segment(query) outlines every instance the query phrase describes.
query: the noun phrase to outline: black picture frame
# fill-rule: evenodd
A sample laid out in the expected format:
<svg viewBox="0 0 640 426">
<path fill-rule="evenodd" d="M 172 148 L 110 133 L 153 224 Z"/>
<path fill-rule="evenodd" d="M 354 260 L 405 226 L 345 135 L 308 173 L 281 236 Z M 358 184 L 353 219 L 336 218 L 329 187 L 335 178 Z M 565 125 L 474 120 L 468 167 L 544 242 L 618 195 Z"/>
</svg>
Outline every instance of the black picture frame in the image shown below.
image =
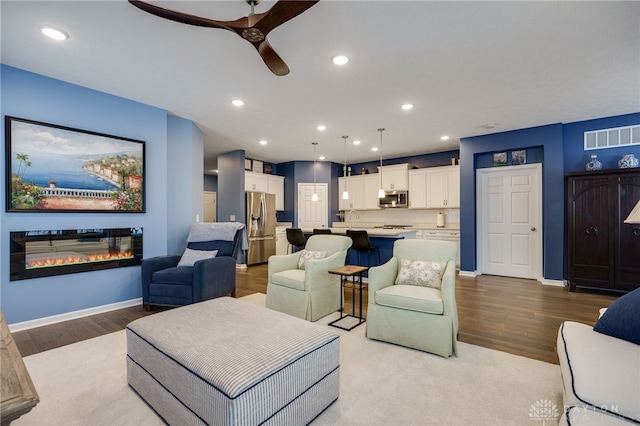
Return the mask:
<svg viewBox="0 0 640 426">
<path fill-rule="evenodd" d="M 6 195 L 5 206 L 7 212 L 56 212 L 145 213 L 145 142 L 138 140 L 9 116 L 5 116 L 6 178 Z"/>
</svg>

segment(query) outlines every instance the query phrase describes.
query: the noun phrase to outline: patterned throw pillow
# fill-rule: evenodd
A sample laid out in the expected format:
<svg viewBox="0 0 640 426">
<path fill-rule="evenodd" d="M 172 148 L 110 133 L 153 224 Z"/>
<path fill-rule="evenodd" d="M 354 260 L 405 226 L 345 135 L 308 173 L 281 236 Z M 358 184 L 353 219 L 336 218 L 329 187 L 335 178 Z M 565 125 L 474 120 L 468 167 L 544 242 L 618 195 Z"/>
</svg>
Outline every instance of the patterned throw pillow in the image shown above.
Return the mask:
<svg viewBox="0 0 640 426">
<path fill-rule="evenodd" d="M 183 254 L 177 266 L 179 267 L 184 266 L 188 266 L 193 267 L 195 262 L 200 260 L 217 257 L 218 250 L 194 250 L 187 248 Z"/>
<path fill-rule="evenodd" d="M 437 289 L 441 289 L 441 282 L 446 266 L 447 262 L 428 261 L 400 259 L 400 270 L 396 279 L 395 284 L 411 285 L 431 287 Z"/>
<path fill-rule="evenodd" d="M 306 250 L 304 248 L 298 262 L 298 269 L 306 269 L 306 264 L 311 261 L 322 259 L 326 258 L 326 251 L 318 251 Z"/>
</svg>

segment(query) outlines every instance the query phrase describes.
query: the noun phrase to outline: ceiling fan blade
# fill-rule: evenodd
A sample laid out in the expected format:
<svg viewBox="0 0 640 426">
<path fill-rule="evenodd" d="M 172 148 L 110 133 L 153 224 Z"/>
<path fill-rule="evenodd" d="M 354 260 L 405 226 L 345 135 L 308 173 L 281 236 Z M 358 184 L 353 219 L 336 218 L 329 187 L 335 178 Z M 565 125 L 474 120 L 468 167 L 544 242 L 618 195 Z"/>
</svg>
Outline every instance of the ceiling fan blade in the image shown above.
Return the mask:
<svg viewBox="0 0 640 426">
<path fill-rule="evenodd" d="M 213 20 L 206 18 L 181 12 L 154 5 L 141 0 L 128 0 L 131 4 L 144 11 L 157 16 L 163 18 L 177 22 L 196 26 L 225 29 L 230 31 L 237 32 L 237 30 L 227 25 L 231 22 Z"/>
<path fill-rule="evenodd" d="M 232 21 L 218 21 L 150 4 L 145 0 L 128 0 L 131 4 L 144 11 L 162 18 L 185 24 L 197 26 L 223 29 L 234 32 L 253 45 L 258 51 L 265 64 L 275 75 L 282 76 L 290 72 L 289 68 L 279 55 L 275 52 L 266 39 L 267 33 L 278 26 L 297 16 L 316 4 L 320 0 L 280 0 L 266 12 L 261 14 L 255 14 Z"/>
<path fill-rule="evenodd" d="M 282 24 L 304 12 L 316 4 L 320 0 L 306 0 L 302 1 L 288 0 L 280 0 L 265 13 L 249 16 L 249 25 L 256 28 L 260 29 L 265 36 L 273 29 Z"/>
<path fill-rule="evenodd" d="M 260 45 L 255 45 L 260 55 L 264 62 L 267 66 L 275 75 L 279 76 L 283 76 L 288 74 L 290 70 L 286 64 L 279 55 L 275 52 L 266 39 L 259 44 Z"/>
</svg>

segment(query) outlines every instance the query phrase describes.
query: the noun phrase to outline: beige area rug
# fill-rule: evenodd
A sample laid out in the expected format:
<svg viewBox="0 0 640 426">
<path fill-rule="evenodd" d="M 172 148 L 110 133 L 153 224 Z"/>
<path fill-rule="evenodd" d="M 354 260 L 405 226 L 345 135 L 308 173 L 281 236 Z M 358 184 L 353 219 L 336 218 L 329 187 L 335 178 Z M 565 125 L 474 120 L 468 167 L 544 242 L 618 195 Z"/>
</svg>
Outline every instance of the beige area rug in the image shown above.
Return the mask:
<svg viewBox="0 0 640 426">
<path fill-rule="evenodd" d="M 365 323 L 349 332 L 331 327 L 340 337 L 340 397 L 314 421 L 313 425 L 527 425 L 557 424 L 557 418 L 541 416 L 542 409 L 555 406 L 558 415 L 562 410 L 561 380 L 559 366 L 459 342 L 459 356 L 447 359 L 407 348 L 366 339 Z M 162 421 L 126 384 L 126 340 L 124 330 L 27 357 L 25 363 L 42 401 L 30 412 L 13 423 L 18 426 L 23 425 L 163 425 Z M 255 294 L 241 299 L 264 306 L 265 294 Z M 317 322 L 325 325 L 340 315 L 336 313 Z"/>
</svg>

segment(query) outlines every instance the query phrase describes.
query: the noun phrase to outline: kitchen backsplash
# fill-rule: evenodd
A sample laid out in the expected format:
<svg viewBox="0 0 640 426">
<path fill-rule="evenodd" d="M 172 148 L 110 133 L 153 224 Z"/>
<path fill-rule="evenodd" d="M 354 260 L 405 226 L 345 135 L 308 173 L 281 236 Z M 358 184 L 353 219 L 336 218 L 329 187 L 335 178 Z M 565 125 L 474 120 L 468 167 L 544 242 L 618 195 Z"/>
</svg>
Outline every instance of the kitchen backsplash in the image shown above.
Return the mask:
<svg viewBox="0 0 640 426">
<path fill-rule="evenodd" d="M 436 223 L 438 213 L 442 212 L 445 216 L 445 224 L 460 223 L 460 209 L 414 209 L 396 208 L 394 209 L 370 210 L 360 211 L 356 210 L 351 213 L 351 223 L 383 223 L 387 225 L 408 225 Z M 350 214 L 346 210 L 344 220 L 336 217 L 333 222 L 349 222 Z"/>
</svg>

